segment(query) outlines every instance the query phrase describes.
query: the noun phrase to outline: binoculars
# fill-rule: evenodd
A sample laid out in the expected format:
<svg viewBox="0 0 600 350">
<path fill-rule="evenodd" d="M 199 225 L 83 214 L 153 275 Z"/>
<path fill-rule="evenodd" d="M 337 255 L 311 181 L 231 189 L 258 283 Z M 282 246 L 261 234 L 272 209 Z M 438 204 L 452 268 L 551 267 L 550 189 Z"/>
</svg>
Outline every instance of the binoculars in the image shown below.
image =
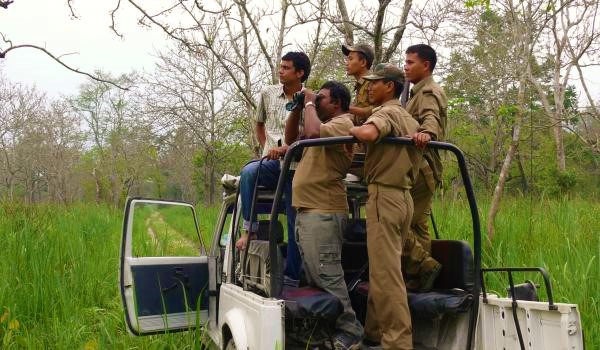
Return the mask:
<svg viewBox="0 0 600 350">
<path fill-rule="evenodd" d="M 287 103 L 286 103 L 285 107 L 287 111 L 291 111 L 297 108 L 299 104 L 300 105 L 304 105 L 304 101 L 305 95 L 303 91 L 293 93 L 292 100 Z"/>
</svg>

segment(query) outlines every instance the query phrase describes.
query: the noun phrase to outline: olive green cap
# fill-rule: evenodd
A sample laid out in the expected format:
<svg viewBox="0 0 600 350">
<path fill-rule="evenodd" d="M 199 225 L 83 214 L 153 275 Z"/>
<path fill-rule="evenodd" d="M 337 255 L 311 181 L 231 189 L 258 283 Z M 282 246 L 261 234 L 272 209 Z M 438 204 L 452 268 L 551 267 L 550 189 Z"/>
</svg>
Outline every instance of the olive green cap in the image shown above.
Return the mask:
<svg viewBox="0 0 600 350">
<path fill-rule="evenodd" d="M 403 71 L 397 66 L 393 64 L 389 63 L 378 63 L 374 68 L 371 73 L 363 77 L 366 80 L 379 80 L 384 79 L 393 80 L 398 82 L 403 83 L 405 79 Z"/>
<path fill-rule="evenodd" d="M 351 46 L 350 45 L 342 44 L 342 51 L 345 56 L 348 56 L 350 52 L 358 52 L 363 53 L 366 57 L 368 62 L 372 62 L 375 56 L 373 48 L 369 45 L 364 43 L 360 43 L 355 45 Z"/>
</svg>

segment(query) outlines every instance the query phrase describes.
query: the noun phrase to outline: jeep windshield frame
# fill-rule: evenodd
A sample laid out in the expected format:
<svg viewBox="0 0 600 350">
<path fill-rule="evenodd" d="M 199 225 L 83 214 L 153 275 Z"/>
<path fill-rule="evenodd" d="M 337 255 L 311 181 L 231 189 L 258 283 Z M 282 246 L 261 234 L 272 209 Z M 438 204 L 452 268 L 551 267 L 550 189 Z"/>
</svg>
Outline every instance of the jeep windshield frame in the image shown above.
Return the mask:
<svg viewBox="0 0 600 350">
<path fill-rule="evenodd" d="M 471 349 L 474 341 L 479 305 L 479 297 L 481 289 L 481 283 L 480 279 L 481 273 L 481 231 L 479 215 L 473 188 L 468 172 L 466 161 L 463 152 L 456 146 L 450 143 L 435 141 L 427 143 L 427 148 L 449 151 L 455 155 L 471 213 L 473 233 L 474 277 L 474 283 L 471 292 L 473 299 L 473 304 L 470 311 L 468 338 L 466 350 Z M 279 295 L 283 287 L 283 281 L 282 266 L 278 263 L 277 256 L 278 243 L 272 231 L 279 214 L 278 210 L 282 197 L 284 185 L 286 181 L 293 156 L 308 147 L 313 147 L 346 144 L 359 143 L 357 139 L 351 136 L 344 136 L 301 140 L 294 142 L 288 149 L 281 165 L 281 172 L 276 188 L 270 217 L 269 234 L 269 250 L 271 265 L 271 296 Z M 401 137 L 386 137 L 381 140 L 382 143 L 399 145 L 398 146 L 416 147 L 411 138 Z"/>
</svg>

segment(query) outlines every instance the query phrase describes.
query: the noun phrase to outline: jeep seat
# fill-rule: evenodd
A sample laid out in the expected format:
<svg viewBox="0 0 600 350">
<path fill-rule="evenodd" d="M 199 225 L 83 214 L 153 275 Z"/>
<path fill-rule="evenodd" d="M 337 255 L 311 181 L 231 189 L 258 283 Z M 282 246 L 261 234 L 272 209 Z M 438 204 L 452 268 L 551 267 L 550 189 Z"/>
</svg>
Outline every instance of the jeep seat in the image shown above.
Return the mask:
<svg viewBox="0 0 600 350">
<path fill-rule="evenodd" d="M 442 264 L 442 269 L 439 276 L 434 285 L 433 291 L 424 293 L 408 292 L 408 303 L 413 318 L 434 319 L 446 314 L 454 314 L 468 312 L 473 302 L 473 298 L 470 292 L 473 286 L 474 272 L 472 254 L 469 246 L 465 241 L 443 240 L 432 240 L 432 256 Z M 351 294 L 352 304 L 359 319 L 364 321 L 369 285 L 369 281 L 363 281 L 358 284 Z"/>
<path fill-rule="evenodd" d="M 338 298 L 320 289 L 309 287 L 300 287 L 283 286 L 282 293 L 278 296 L 285 301 L 286 311 L 286 316 L 296 319 L 306 319 L 306 318 L 323 320 L 329 322 L 335 321 L 343 308 Z M 269 220 L 259 221 L 258 239 L 249 241 L 246 253 L 247 254 L 243 282 L 245 289 L 253 290 L 262 295 L 270 297 L 271 277 L 276 278 L 271 275 L 269 250 L 268 231 Z M 281 242 L 283 238 L 283 227 L 278 220 L 275 225 L 273 233 L 277 241 Z M 279 249 L 278 256 L 280 266 L 283 267 L 283 255 Z M 282 242 L 277 244 L 281 246 Z"/>
<path fill-rule="evenodd" d="M 310 318 L 315 319 L 321 319 L 330 322 L 334 322 L 341 313 L 343 309 L 341 302 L 338 298 L 320 289 L 311 287 L 298 287 L 284 286 L 280 297 L 285 300 L 286 312 L 286 317 L 290 317 L 300 319 Z"/>
</svg>

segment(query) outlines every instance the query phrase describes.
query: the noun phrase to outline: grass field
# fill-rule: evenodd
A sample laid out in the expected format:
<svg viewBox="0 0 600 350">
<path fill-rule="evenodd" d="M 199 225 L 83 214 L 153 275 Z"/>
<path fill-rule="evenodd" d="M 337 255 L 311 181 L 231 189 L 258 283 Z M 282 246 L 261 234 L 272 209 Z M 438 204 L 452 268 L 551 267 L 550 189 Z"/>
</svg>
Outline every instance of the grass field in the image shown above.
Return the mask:
<svg viewBox="0 0 600 350">
<path fill-rule="evenodd" d="M 190 349 L 198 347 L 201 335 L 192 332 L 137 338 L 131 337 L 126 333 L 118 288 L 119 247 L 121 234 L 122 212 L 104 206 L 82 205 L 67 207 L 45 205 L 31 206 L 2 204 L 0 211 L 0 348 L 63 349 Z M 484 266 L 543 266 L 551 273 L 556 301 L 578 303 L 582 314 L 587 346 L 591 350 L 600 344 L 600 265 L 598 260 L 600 253 L 600 204 L 581 200 L 545 200 L 511 199 L 504 202 L 496 224 L 497 231 L 493 241 L 484 243 Z M 471 239 L 470 217 L 464 203 L 447 201 L 435 203 L 434 213 L 443 238 L 456 238 Z M 216 220 L 218 208 L 199 209 L 201 233 L 206 240 L 210 238 L 212 223 Z M 505 280 L 495 275 L 488 278 L 489 289 L 504 295 Z M 517 281 L 532 279 L 539 283 L 541 279 L 533 275 L 517 276 Z M 480 217 L 487 212 L 486 201 L 480 201 Z M 167 213 L 164 221 L 175 227 L 176 220 Z"/>
</svg>

